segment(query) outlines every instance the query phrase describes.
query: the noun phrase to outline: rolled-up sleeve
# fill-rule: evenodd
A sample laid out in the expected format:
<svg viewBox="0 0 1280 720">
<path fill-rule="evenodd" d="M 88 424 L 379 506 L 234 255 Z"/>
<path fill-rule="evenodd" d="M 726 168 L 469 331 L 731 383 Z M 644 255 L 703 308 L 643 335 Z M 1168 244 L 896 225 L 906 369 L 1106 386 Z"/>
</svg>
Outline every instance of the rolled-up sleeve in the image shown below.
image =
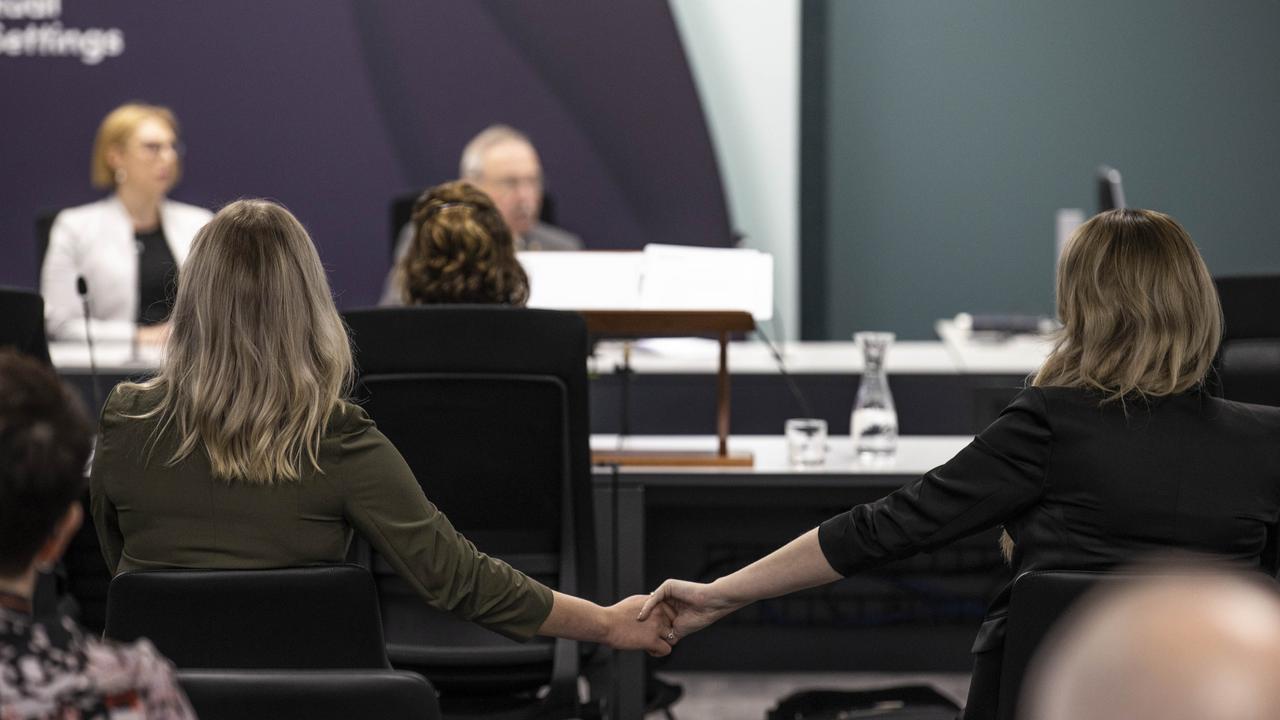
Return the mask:
<svg viewBox="0 0 1280 720">
<path fill-rule="evenodd" d="M 1036 388 L 1029 388 L 1020 393 L 998 418 L 951 460 L 876 502 L 860 505 L 827 520 L 819 527 L 819 542 L 826 559 L 837 572 L 847 575 L 941 546 L 953 540 L 996 526 L 1024 512 L 1044 495 L 1045 469 L 1051 451 L 1052 437 L 1043 394 Z"/>
<path fill-rule="evenodd" d="M 429 502 L 402 456 L 362 410 L 348 409 L 355 416 L 346 424 L 341 445 L 341 468 L 329 469 L 330 479 L 341 489 L 347 519 L 431 606 L 476 622 L 510 638 L 523 641 L 532 637 L 551 611 L 552 592 L 546 587 L 498 559 L 487 556 L 453 528 L 447 517 Z"/>
</svg>

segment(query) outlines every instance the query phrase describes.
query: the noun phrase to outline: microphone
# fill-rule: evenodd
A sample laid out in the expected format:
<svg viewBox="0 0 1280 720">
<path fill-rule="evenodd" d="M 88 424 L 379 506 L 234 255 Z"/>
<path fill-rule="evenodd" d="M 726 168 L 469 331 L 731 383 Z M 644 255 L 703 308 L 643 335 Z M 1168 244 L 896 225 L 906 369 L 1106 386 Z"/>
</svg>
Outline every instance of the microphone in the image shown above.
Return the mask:
<svg viewBox="0 0 1280 720">
<path fill-rule="evenodd" d="M 140 277 L 142 257 L 144 250 L 144 243 L 140 240 L 136 240 L 134 246 L 136 255 L 135 260 L 139 275 L 138 282 L 135 283 L 134 294 L 135 292 L 135 304 L 137 315 L 137 321 L 141 322 L 143 315 L 141 304 L 142 300 L 141 281 Z M 139 335 L 135 326 L 135 330 L 131 336 L 130 353 L 130 360 L 133 362 L 139 362 Z"/>
<path fill-rule="evenodd" d="M 816 417 L 811 405 L 791 374 L 787 371 L 783 357 L 777 347 L 758 324 L 756 330 L 757 335 L 763 340 L 774 360 L 778 370 L 793 397 L 800 406 L 805 417 Z M 779 321 L 775 310 L 774 321 Z"/>
<path fill-rule="evenodd" d="M 87 281 L 83 275 L 78 275 L 76 281 L 77 291 L 81 299 L 89 358 L 95 408 L 101 408 L 103 402 L 100 390 L 100 384 L 95 355 L 90 322 L 91 315 Z"/>
</svg>

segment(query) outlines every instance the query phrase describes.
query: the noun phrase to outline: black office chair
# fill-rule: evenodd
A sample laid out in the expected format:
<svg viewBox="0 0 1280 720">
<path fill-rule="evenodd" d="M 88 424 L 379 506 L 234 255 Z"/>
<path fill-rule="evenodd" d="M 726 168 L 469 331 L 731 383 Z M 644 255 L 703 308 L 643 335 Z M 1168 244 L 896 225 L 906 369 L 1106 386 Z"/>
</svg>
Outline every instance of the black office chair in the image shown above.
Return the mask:
<svg viewBox="0 0 1280 720">
<path fill-rule="evenodd" d="M 185 670 L 178 673 L 178 680 L 201 720 L 376 720 L 438 720 L 441 716 L 434 690 L 424 678 L 414 673 L 389 670 L 267 670 Z"/>
<path fill-rule="evenodd" d="M 35 224 L 35 232 L 37 253 L 36 257 L 37 263 L 36 272 L 39 277 L 43 267 L 43 263 L 49 246 L 52 226 L 60 210 L 56 209 L 52 210 L 45 209 L 37 213 Z"/>
<path fill-rule="evenodd" d="M 152 570 L 124 573 L 115 577 L 109 587 L 105 636 L 124 642 L 146 637 L 179 668 L 389 669 L 373 581 L 367 569 L 349 563 L 320 566 L 261 570 Z"/>
<path fill-rule="evenodd" d="M 1045 638 L 1057 622 L 1087 593 L 1103 584 L 1116 584 L 1131 581 L 1134 575 L 1102 572 L 1034 571 L 1023 573 L 1016 578 L 1011 592 L 1001 671 L 999 701 L 996 717 L 1000 720 L 1013 720 L 1018 717 L 1017 708 L 1028 667 Z"/>
<path fill-rule="evenodd" d="M 1280 306 L 1280 274 L 1215 278 L 1224 317 L 1224 337 L 1215 363 L 1216 375 L 1211 380 L 1224 397 L 1231 400 L 1270 405 L 1280 405 L 1280 317 L 1274 310 Z"/>
<path fill-rule="evenodd" d="M 412 211 L 422 191 L 414 191 L 401 194 L 393 198 L 389 205 L 390 227 L 390 258 L 394 264 L 400 234 L 405 225 L 409 223 L 412 217 Z"/>
<path fill-rule="evenodd" d="M 46 364 L 51 364 L 44 324 L 44 305 L 42 297 L 34 291 L 0 287 L 0 347 L 11 346 L 21 353 L 29 355 Z"/>
<path fill-rule="evenodd" d="M 348 312 L 360 375 L 356 393 L 372 418 L 403 455 L 429 497 L 478 548 L 567 593 L 594 597 L 586 364 L 587 336 L 584 320 L 574 313 L 490 306 L 430 306 Z M 501 710 L 567 717 L 576 710 L 580 651 L 573 641 L 537 639 L 523 645 L 429 608 L 387 564 L 374 557 L 372 565 L 379 592 L 389 655 L 394 666 L 424 673 L 441 692 L 446 715 Z M 539 702 L 532 693 L 549 683 L 549 693 Z"/>
</svg>

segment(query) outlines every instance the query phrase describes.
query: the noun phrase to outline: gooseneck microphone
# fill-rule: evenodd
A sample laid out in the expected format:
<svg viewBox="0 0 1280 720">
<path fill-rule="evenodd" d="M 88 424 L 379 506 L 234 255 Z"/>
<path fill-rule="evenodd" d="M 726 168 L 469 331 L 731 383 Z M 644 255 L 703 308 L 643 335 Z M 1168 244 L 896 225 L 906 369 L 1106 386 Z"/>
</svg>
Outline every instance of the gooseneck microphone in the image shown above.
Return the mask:
<svg viewBox="0 0 1280 720">
<path fill-rule="evenodd" d="M 81 299 L 86 335 L 95 407 L 100 408 L 102 404 L 102 398 L 100 390 L 100 384 L 91 329 L 91 315 L 87 281 L 83 275 L 78 275 L 76 282 L 77 291 Z"/>
<path fill-rule="evenodd" d="M 781 352 L 761 327 L 757 324 L 756 333 L 763 341 L 775 361 L 778 370 L 793 397 L 801 408 L 805 417 L 811 418 L 816 416 L 812 407 L 803 392 L 787 369 Z M 774 317 L 777 321 L 776 311 Z"/>
</svg>

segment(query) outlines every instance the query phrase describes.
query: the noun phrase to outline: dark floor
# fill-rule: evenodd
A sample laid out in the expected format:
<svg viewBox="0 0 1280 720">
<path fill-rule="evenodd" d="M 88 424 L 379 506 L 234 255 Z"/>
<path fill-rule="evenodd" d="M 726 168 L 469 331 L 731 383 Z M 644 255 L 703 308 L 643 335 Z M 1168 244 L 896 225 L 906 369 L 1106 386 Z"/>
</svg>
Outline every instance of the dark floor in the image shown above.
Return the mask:
<svg viewBox="0 0 1280 720">
<path fill-rule="evenodd" d="M 685 695 L 672 708 L 677 720 L 763 720 L 767 711 L 780 699 L 799 690 L 822 689 L 866 689 L 918 684 L 932 685 L 940 692 L 962 704 L 968 690 L 969 674 L 829 673 L 765 673 L 663 672 L 660 677 L 683 686 Z M 660 714 L 650 714 L 650 718 L 660 718 Z"/>
</svg>

